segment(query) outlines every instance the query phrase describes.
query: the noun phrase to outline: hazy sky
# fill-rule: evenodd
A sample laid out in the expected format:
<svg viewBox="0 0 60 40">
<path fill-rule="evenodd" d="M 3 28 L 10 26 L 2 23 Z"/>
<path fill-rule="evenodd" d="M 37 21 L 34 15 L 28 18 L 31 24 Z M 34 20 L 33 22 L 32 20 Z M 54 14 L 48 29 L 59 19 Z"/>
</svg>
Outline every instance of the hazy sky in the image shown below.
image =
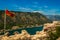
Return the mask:
<svg viewBox="0 0 60 40">
<path fill-rule="evenodd" d="M 55 13 L 56 14 L 60 14 L 60 0 L 0 0 L 0 10 L 5 10 L 6 7 L 8 10 L 21 11 L 29 12 L 27 11 L 33 12 L 37 12 L 37 11 L 42 13 L 45 14 L 50 14 L 50 15 Z"/>
</svg>

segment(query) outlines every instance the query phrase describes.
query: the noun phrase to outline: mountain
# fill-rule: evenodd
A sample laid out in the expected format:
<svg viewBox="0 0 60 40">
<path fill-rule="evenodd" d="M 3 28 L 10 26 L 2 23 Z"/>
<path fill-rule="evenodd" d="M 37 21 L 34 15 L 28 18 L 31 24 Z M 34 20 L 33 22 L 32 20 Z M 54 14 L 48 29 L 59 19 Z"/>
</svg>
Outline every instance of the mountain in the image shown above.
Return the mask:
<svg viewBox="0 0 60 40">
<path fill-rule="evenodd" d="M 51 22 L 51 20 L 50 20 L 44 15 L 40 13 L 36 12 L 24 12 L 14 11 L 10 11 L 14 13 L 15 13 L 16 16 L 13 18 L 12 18 L 8 16 L 6 16 L 6 25 L 7 25 L 6 29 L 10 29 L 14 26 L 25 27 L 29 26 L 28 27 L 39 25 L 41 25 L 48 22 Z M 0 29 L 3 29 L 4 23 L 4 12 L 5 14 L 4 10 L 0 10 Z"/>
<path fill-rule="evenodd" d="M 60 21 L 60 15 L 46 15 L 47 18 L 53 21 L 55 20 L 56 21 Z"/>
</svg>

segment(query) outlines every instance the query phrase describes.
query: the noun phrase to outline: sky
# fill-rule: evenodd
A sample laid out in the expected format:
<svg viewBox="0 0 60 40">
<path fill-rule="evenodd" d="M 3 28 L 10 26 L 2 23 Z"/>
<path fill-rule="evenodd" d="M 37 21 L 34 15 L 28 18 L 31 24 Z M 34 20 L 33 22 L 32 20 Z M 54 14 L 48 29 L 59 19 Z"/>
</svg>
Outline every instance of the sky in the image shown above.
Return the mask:
<svg viewBox="0 0 60 40">
<path fill-rule="evenodd" d="M 39 12 L 46 15 L 54 15 L 52 14 L 60 15 L 60 0 L 0 0 L 0 10 L 5 10 L 7 8 L 9 10 L 17 11 L 30 12 Z"/>
</svg>

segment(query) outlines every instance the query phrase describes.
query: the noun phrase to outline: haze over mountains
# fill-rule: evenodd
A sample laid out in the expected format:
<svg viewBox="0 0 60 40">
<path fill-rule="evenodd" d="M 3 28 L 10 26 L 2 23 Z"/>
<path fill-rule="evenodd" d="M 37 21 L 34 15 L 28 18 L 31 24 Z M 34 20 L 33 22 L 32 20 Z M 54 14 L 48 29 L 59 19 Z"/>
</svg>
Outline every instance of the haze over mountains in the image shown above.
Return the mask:
<svg viewBox="0 0 60 40">
<path fill-rule="evenodd" d="M 60 21 L 60 15 L 46 15 L 47 18 L 53 21 Z"/>
</svg>

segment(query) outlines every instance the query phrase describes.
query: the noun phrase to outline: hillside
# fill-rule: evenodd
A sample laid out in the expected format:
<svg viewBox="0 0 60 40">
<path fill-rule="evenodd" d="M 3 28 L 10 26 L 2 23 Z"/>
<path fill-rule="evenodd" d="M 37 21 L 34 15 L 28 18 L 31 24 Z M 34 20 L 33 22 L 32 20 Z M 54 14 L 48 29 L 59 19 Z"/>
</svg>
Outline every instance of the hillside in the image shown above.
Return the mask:
<svg viewBox="0 0 60 40">
<path fill-rule="evenodd" d="M 7 18 L 6 23 L 7 26 L 6 29 L 10 29 L 14 26 L 25 27 L 29 26 L 28 27 L 39 25 L 49 22 L 52 22 L 48 19 L 47 18 L 47 17 L 40 13 L 36 12 L 21 12 L 17 11 L 13 11 L 11 12 L 15 13 L 16 17 L 15 15 L 15 18 L 12 18 L 8 16 L 5 18 Z M 3 29 L 4 24 L 3 26 L 4 22 L 4 11 L 2 10 L 0 10 L 0 29 Z"/>
<path fill-rule="evenodd" d="M 60 21 L 60 15 L 46 15 L 48 19 L 52 20 L 52 21 L 56 20 L 54 21 Z"/>
</svg>

